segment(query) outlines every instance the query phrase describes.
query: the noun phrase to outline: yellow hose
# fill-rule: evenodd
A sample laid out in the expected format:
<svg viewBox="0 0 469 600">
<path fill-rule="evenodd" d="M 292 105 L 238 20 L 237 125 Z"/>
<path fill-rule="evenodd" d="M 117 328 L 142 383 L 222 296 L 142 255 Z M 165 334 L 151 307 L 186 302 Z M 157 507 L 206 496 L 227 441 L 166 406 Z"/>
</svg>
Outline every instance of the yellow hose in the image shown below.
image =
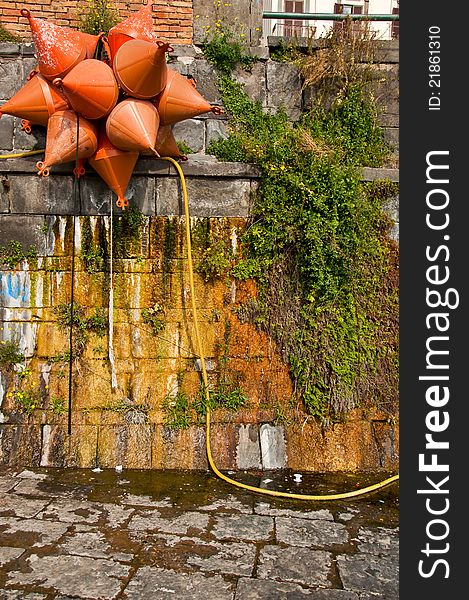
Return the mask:
<svg viewBox="0 0 469 600">
<path fill-rule="evenodd" d="M 42 149 L 40 150 L 27 151 L 25 152 L 12 154 L 8 154 L 0 155 L 0 159 L 20 158 L 21 157 L 33 155 L 37 154 L 42 153 L 46 150 Z"/>
<path fill-rule="evenodd" d="M 212 455 L 210 437 L 210 410 L 209 405 L 210 401 L 208 379 L 198 323 L 198 316 L 195 299 L 195 290 L 193 272 L 189 204 L 185 177 L 181 167 L 177 161 L 170 157 L 162 157 L 162 159 L 170 162 L 175 166 L 180 178 L 184 201 L 189 276 L 194 327 L 198 352 L 200 357 L 205 396 L 207 404 L 206 423 L 206 448 L 208 460 L 211 468 L 218 477 L 230 484 L 240 488 L 265 495 L 295 499 L 314 501 L 325 501 L 345 499 L 364 495 L 382 488 L 391 484 L 399 479 L 399 475 L 395 475 L 380 482 L 354 491 L 342 493 L 321 495 L 299 494 L 266 489 L 242 483 L 231 478 L 224 474 L 217 468 Z"/>
</svg>

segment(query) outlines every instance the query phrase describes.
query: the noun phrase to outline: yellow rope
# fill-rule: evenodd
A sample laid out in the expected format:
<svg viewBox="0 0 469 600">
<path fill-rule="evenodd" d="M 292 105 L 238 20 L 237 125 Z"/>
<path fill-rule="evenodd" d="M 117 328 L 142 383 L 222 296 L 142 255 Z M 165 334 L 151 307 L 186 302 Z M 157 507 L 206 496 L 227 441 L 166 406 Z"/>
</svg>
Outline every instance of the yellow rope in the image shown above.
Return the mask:
<svg viewBox="0 0 469 600">
<path fill-rule="evenodd" d="M 42 153 L 46 150 L 43 149 L 39 149 L 41 150 L 26 151 L 26 152 L 12 154 L 8 154 L 0 155 L 0 159 L 20 158 L 21 157 L 33 155 L 37 154 Z"/>
<path fill-rule="evenodd" d="M 189 276 L 195 336 L 201 365 L 205 396 L 207 404 L 206 423 L 206 448 L 208 460 L 211 468 L 218 477 L 230 484 L 240 488 L 265 495 L 313 501 L 326 501 L 350 498 L 367 494 L 390 485 L 399 479 L 399 475 L 395 475 L 376 484 L 352 491 L 343 493 L 319 495 L 289 493 L 252 486 L 235 480 L 222 473 L 217 467 L 213 459 L 210 438 L 210 414 L 209 401 L 210 403 L 208 380 L 198 321 L 198 314 L 195 299 L 195 290 L 193 272 L 189 204 L 186 184 L 184 174 L 181 167 L 177 161 L 169 157 L 161 158 L 170 162 L 175 166 L 180 178 L 184 201 Z"/>
</svg>

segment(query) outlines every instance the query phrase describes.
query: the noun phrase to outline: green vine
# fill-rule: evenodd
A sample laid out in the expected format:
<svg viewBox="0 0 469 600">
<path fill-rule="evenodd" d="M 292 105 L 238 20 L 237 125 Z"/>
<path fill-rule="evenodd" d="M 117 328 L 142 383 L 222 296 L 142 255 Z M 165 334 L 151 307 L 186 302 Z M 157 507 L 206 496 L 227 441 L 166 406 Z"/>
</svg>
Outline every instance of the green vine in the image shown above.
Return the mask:
<svg viewBox="0 0 469 600">
<path fill-rule="evenodd" d="M 232 275 L 240 279 L 254 278 L 259 284 L 259 296 L 246 307 L 238 307 L 238 314 L 269 333 L 276 341 L 291 370 L 297 396 L 301 397 L 308 412 L 323 419 L 339 419 L 356 405 L 376 406 L 392 414 L 396 409 L 397 368 L 397 248 L 387 235 L 391 222 L 382 211 L 383 189 L 364 184 L 359 177 L 362 166 L 379 166 L 390 152 L 376 120 L 376 110 L 364 83 L 348 80 L 337 94 L 330 110 L 318 104 L 293 125 L 281 109 L 276 115 L 266 113 L 260 103 L 252 102 L 242 88 L 226 71 L 219 77 L 219 87 L 232 132 L 229 138 L 212 142 L 207 151 L 221 160 L 255 163 L 263 174 L 253 209 L 251 223 L 242 239 L 244 254 L 232 270 Z"/>
</svg>

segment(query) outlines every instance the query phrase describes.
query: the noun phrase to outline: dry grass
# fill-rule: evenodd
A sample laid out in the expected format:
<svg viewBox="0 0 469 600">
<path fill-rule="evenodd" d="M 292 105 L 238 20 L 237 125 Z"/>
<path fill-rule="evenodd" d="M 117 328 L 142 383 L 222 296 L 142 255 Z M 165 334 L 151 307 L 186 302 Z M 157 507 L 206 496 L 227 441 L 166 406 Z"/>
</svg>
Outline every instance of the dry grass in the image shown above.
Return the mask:
<svg viewBox="0 0 469 600">
<path fill-rule="evenodd" d="M 375 77 L 373 66 L 375 60 L 376 34 L 367 21 L 355 22 L 348 19 L 333 26 L 327 34 L 319 40 L 319 47 L 315 50 L 311 50 L 307 56 L 298 58 L 298 63 L 305 87 L 326 88 L 329 92 L 346 88 L 350 85 L 355 83 L 371 81 Z"/>
</svg>

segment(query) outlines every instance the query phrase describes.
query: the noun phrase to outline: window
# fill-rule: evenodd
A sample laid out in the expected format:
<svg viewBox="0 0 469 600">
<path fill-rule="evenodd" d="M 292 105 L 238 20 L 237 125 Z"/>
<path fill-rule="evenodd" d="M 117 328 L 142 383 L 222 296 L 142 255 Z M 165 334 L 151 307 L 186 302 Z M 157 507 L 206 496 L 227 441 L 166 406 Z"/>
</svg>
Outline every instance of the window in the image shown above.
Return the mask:
<svg viewBox="0 0 469 600">
<path fill-rule="evenodd" d="M 298 36 L 302 36 L 303 24 L 303 20 L 284 20 L 284 36 L 291 37 Z M 284 5 L 284 12 L 289 13 L 304 13 L 304 1 L 289 0 L 285 0 Z"/>
<path fill-rule="evenodd" d="M 399 39 L 399 21 L 392 21 L 391 32 L 391 38 L 394 39 Z M 399 13 L 399 7 L 396 7 L 392 9 L 392 14 L 394 15 L 398 15 Z"/>
<path fill-rule="evenodd" d="M 361 5 L 334 3 L 334 14 L 341 14 L 348 15 L 363 14 L 363 8 Z M 360 22 L 354 22 L 352 29 L 353 32 L 360 30 Z M 341 21 L 334 21 L 334 29 L 338 29 L 344 26 Z"/>
</svg>

